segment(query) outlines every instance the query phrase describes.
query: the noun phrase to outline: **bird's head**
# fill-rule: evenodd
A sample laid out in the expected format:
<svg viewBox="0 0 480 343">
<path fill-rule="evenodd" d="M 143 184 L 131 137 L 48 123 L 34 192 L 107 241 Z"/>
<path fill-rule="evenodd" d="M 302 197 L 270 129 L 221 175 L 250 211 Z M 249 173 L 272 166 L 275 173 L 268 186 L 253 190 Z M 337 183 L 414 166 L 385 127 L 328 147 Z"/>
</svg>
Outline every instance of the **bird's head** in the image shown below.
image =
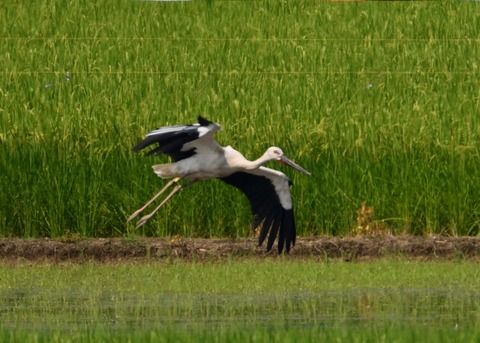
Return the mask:
<svg viewBox="0 0 480 343">
<path fill-rule="evenodd" d="M 285 164 L 305 174 L 310 175 L 311 175 L 311 173 L 288 158 L 279 147 L 269 147 L 271 148 L 267 149 L 266 154 L 269 160 L 271 160 L 276 161 L 280 163 Z"/>
<path fill-rule="evenodd" d="M 271 147 L 267 149 L 266 153 L 268 156 L 270 160 L 272 160 L 280 162 L 282 157 L 284 154 L 282 150 L 280 148 L 276 147 Z"/>
</svg>

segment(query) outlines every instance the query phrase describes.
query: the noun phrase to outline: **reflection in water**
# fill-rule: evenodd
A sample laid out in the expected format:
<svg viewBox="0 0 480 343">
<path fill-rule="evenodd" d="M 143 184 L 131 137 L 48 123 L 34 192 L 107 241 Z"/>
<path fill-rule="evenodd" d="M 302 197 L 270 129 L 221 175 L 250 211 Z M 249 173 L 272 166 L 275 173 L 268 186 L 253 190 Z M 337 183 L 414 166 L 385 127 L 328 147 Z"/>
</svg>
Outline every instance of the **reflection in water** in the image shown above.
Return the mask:
<svg viewBox="0 0 480 343">
<path fill-rule="evenodd" d="M 172 328 L 207 327 L 251 326 L 328 327 L 336 326 L 345 327 L 389 325 L 424 325 L 439 327 L 475 326 L 480 320 L 480 293 L 441 289 L 418 290 L 414 289 L 391 289 L 332 291 L 275 295 L 264 294 L 252 296 L 241 294 L 222 294 L 218 295 L 173 293 L 134 294 L 126 293 L 117 294 L 106 292 L 93 297 L 89 294 L 72 291 L 60 294 L 43 292 L 39 289 L 23 288 L 0 292 L 0 326 L 29 330 L 53 329 L 58 330 L 76 330 L 94 326 L 99 326 L 117 329 L 142 329 L 157 328 L 163 326 Z"/>
</svg>

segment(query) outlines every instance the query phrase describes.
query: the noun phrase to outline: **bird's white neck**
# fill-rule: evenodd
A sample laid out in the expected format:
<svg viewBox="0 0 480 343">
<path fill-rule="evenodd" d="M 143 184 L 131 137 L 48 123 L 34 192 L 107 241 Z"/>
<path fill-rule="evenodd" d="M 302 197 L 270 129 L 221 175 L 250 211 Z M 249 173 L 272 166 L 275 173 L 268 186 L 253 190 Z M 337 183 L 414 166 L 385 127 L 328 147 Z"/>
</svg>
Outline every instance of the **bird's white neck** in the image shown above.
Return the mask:
<svg viewBox="0 0 480 343">
<path fill-rule="evenodd" d="M 224 148 L 226 156 L 227 161 L 228 159 L 228 165 L 232 168 L 237 168 L 240 170 L 252 171 L 257 169 L 264 164 L 269 161 L 273 159 L 271 155 L 266 152 L 259 158 L 255 160 L 251 161 L 246 159 L 241 153 L 234 149 L 230 145 Z"/>
<path fill-rule="evenodd" d="M 269 156 L 267 152 L 257 159 L 253 161 L 248 161 L 247 165 L 245 166 L 247 170 L 254 170 L 259 168 L 259 167 L 272 160 L 271 156 Z"/>
</svg>

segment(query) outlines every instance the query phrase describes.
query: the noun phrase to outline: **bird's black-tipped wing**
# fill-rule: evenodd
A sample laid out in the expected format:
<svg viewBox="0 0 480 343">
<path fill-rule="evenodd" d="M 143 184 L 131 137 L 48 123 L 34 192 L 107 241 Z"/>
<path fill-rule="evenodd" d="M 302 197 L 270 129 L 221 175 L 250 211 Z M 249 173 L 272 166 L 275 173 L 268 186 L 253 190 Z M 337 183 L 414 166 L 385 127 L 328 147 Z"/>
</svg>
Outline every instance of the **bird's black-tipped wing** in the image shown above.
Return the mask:
<svg viewBox="0 0 480 343">
<path fill-rule="evenodd" d="M 145 139 L 138 143 L 133 149 L 133 151 L 137 152 L 151 145 L 158 143 L 158 146 L 150 150 L 146 155 L 157 154 L 165 154 L 171 157 L 175 162 L 195 155 L 195 147 L 185 148 L 185 144 L 189 143 L 203 137 L 209 136 L 213 137 L 213 133 L 221 128 L 218 125 L 200 116 L 198 118 L 198 123 L 189 125 L 180 125 L 161 127 L 148 133 Z"/>
<path fill-rule="evenodd" d="M 289 181 L 287 177 L 281 173 L 268 168 L 261 168 L 251 172 L 237 172 L 225 177 L 219 179 L 241 190 L 247 197 L 250 203 L 254 221 L 253 225 L 254 229 L 260 226 L 259 245 L 261 245 L 268 235 L 267 246 L 267 251 L 270 251 L 278 234 L 278 252 L 281 253 L 285 249 L 288 253 L 295 242 L 296 234 L 296 230 L 289 186 Z"/>
</svg>

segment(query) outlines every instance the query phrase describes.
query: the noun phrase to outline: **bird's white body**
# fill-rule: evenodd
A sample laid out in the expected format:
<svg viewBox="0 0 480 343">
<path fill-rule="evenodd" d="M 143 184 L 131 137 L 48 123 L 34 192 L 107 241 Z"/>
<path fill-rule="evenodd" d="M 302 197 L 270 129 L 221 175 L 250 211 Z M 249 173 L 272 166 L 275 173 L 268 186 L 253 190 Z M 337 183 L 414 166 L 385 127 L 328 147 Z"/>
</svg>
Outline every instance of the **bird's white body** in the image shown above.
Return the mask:
<svg viewBox="0 0 480 343">
<path fill-rule="evenodd" d="M 213 150 L 208 146 L 204 145 L 199 145 L 196 149 L 196 154 L 191 157 L 174 163 L 154 165 L 153 168 L 155 173 L 162 178 L 184 177 L 188 177 L 189 179 L 202 180 L 217 177 L 224 177 L 232 173 L 227 160 L 229 154 L 223 148 L 219 147 Z"/>
<path fill-rule="evenodd" d="M 236 172 L 247 170 L 252 174 L 261 176 L 265 176 L 271 179 L 282 205 L 286 209 L 292 209 L 292 202 L 289 187 L 289 179 L 284 173 L 268 168 L 261 166 L 262 160 L 269 159 L 269 155 L 259 159 L 261 161 L 256 163 L 248 160 L 239 152 L 230 146 L 224 147 L 201 144 L 197 140 L 196 149 L 196 155 L 192 157 L 174 163 L 164 164 L 160 164 L 152 166 L 154 171 L 159 177 L 166 178 L 172 178 L 179 177 L 197 181 L 215 178 L 222 178 L 230 175 Z"/>
<path fill-rule="evenodd" d="M 137 151 L 158 142 L 160 146 L 149 153 L 163 153 L 171 156 L 174 162 L 165 164 L 158 164 L 153 166 L 154 173 L 163 178 L 184 179 L 190 180 L 187 185 L 202 180 L 217 178 L 242 190 L 249 198 L 255 218 L 254 226 L 262 225 L 262 231 L 259 239 L 260 245 L 270 231 L 267 249 L 270 249 L 279 230 L 279 252 L 281 252 L 285 242 L 287 252 L 295 241 L 295 226 L 293 218 L 293 209 L 290 188 L 290 181 L 284 173 L 261 166 L 267 162 L 274 160 L 287 164 L 302 172 L 309 174 L 306 170 L 289 160 L 278 147 L 271 147 L 259 158 L 253 161 L 249 161 L 239 152 L 230 146 L 222 147 L 214 138 L 215 132 L 221 129 L 219 125 L 199 117 L 199 124 L 170 126 L 157 129 L 147 134 L 146 139 L 133 149 Z M 171 193 L 150 215 L 143 218 L 138 225 L 142 225 L 174 194 L 186 185 L 176 187 Z M 167 188 L 171 185 L 172 180 L 161 192 L 142 208 L 128 219 L 131 220 Z"/>
<path fill-rule="evenodd" d="M 196 154 L 189 158 L 181 160 L 177 162 L 165 164 L 154 165 L 153 168 L 156 174 L 162 178 L 185 177 L 197 180 L 202 180 L 217 177 L 224 177 L 238 171 L 247 170 L 252 171 L 259 168 L 261 164 L 249 161 L 239 152 L 230 146 L 225 147 L 217 146 L 214 147 L 198 142 L 195 148 Z"/>
</svg>

